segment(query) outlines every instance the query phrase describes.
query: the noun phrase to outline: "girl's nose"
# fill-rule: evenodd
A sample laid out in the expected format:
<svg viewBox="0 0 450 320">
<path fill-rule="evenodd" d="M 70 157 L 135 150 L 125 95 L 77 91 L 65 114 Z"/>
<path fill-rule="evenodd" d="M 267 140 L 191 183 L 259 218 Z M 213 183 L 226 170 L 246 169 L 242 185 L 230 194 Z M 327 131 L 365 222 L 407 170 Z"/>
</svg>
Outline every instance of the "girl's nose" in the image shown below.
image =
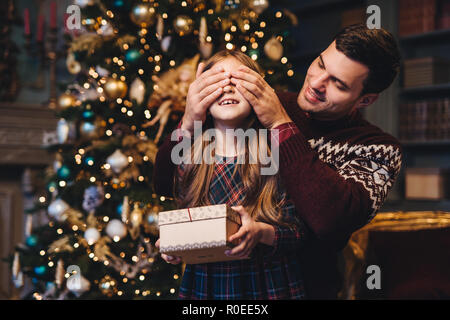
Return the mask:
<svg viewBox="0 0 450 320">
<path fill-rule="evenodd" d="M 234 91 L 233 87 L 229 85 L 228 85 L 224 87 L 224 92 L 227 93 L 233 93 Z"/>
</svg>

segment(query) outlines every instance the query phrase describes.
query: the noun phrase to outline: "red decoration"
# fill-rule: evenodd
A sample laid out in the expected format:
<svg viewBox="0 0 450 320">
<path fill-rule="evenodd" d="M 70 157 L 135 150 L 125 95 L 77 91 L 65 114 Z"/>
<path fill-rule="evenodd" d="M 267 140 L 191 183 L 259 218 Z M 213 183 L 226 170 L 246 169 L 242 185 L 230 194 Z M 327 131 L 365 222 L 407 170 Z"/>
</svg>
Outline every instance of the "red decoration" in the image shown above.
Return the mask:
<svg viewBox="0 0 450 320">
<path fill-rule="evenodd" d="M 39 15 L 38 21 L 37 36 L 36 40 L 40 42 L 43 41 L 44 25 L 44 17 L 43 15 Z"/>
<path fill-rule="evenodd" d="M 30 35 L 30 21 L 29 10 L 27 7 L 24 11 L 24 29 L 25 35 Z"/>
<path fill-rule="evenodd" d="M 57 10 L 56 3 L 54 0 L 50 5 L 50 27 L 54 29 L 58 28 L 57 27 L 57 17 L 56 12 Z"/>
</svg>

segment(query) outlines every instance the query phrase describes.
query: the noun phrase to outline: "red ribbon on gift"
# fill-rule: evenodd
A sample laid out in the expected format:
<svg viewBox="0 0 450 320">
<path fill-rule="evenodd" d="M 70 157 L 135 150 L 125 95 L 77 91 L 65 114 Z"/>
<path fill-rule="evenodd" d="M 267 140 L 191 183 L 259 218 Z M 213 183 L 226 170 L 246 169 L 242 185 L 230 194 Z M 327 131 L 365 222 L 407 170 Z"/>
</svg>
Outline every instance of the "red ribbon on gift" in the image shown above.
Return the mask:
<svg viewBox="0 0 450 320">
<path fill-rule="evenodd" d="M 192 219 L 189 208 L 187 208 L 190 220 L 191 223 L 192 221 Z"/>
</svg>

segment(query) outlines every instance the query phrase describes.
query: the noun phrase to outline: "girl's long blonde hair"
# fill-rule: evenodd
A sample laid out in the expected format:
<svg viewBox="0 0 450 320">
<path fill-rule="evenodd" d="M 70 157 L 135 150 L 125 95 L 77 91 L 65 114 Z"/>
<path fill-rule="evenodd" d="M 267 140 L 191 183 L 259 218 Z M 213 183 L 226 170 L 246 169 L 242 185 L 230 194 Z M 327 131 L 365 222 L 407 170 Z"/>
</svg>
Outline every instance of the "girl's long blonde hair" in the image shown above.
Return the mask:
<svg viewBox="0 0 450 320">
<path fill-rule="evenodd" d="M 284 202 L 284 197 L 279 194 L 278 175 L 261 175 L 261 164 L 258 155 L 251 154 L 256 148 L 250 148 L 251 145 L 259 147 L 255 150 L 268 150 L 268 156 L 271 156 L 270 147 L 266 139 L 260 139 L 259 129 L 264 129 L 253 110 L 241 128 L 245 130 L 251 128 L 255 129 L 257 134 L 250 139 L 245 139 L 244 148 L 245 152 L 240 154 L 233 175 L 238 171 L 242 179 L 245 196 L 242 205 L 255 220 L 272 224 L 288 225 L 287 221 L 282 221 L 281 208 Z M 210 186 L 214 172 L 215 164 L 210 164 L 198 160 L 203 158 L 203 151 L 213 142 L 207 135 L 207 129 L 214 128 L 213 117 L 208 113 L 203 127 L 203 134 L 192 144 L 190 164 L 185 164 L 183 170 L 177 170 L 175 175 L 174 192 L 176 202 L 179 208 L 184 208 L 211 205 L 209 194 Z M 251 69 L 261 74 L 263 73 L 257 63 L 242 52 L 224 50 L 218 52 L 206 61 L 204 71 L 210 69 L 214 64 L 227 58 L 232 57 Z M 215 148 L 212 148 L 212 156 L 215 157 Z M 250 162 L 250 156 L 258 160 Z M 239 161 L 240 157 L 246 157 Z"/>
</svg>

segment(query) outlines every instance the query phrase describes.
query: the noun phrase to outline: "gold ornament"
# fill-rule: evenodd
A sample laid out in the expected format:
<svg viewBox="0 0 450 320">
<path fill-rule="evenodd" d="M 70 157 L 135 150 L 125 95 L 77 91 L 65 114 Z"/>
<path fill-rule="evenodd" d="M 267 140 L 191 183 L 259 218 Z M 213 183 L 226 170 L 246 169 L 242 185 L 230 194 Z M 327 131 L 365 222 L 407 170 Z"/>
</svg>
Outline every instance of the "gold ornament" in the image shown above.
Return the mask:
<svg viewBox="0 0 450 320">
<path fill-rule="evenodd" d="M 179 15 L 181 16 L 177 16 L 173 23 L 175 31 L 181 36 L 183 36 L 191 33 L 194 29 L 194 23 L 192 19 L 188 16 L 184 15 Z"/>
<path fill-rule="evenodd" d="M 160 77 L 153 76 L 152 79 L 156 84 L 157 86 L 150 97 L 147 105 L 149 109 L 158 108 L 155 116 L 149 121 L 143 124 L 142 127 L 145 128 L 153 126 L 159 122 L 159 128 L 154 141 L 156 145 L 159 141 L 170 116 L 173 111 L 180 112 L 184 112 L 187 94 L 190 84 L 195 80 L 195 76 L 200 57 L 199 53 L 192 58 L 186 59 L 179 67 L 170 69 Z"/>
<path fill-rule="evenodd" d="M 120 80 L 112 78 L 108 78 L 105 83 L 103 87 L 106 95 L 108 99 L 113 100 L 117 99 L 118 98 L 123 98 L 126 96 L 128 88 L 126 83 Z"/>
<path fill-rule="evenodd" d="M 157 21 L 156 32 L 156 36 L 159 41 L 161 41 L 163 37 L 164 31 L 164 21 L 161 15 L 158 15 Z"/>
<path fill-rule="evenodd" d="M 131 20 L 137 25 L 143 28 L 149 27 L 149 26 L 153 25 L 156 19 L 156 12 L 155 8 L 146 3 L 142 3 L 137 5 L 132 8 L 130 15 Z"/>
<path fill-rule="evenodd" d="M 211 56 L 213 49 L 213 43 L 206 41 L 208 33 L 207 26 L 206 18 L 202 17 L 200 22 L 199 35 L 199 49 L 201 53 L 202 57 L 202 58 L 207 59 Z"/>
<path fill-rule="evenodd" d="M 47 250 L 49 254 L 65 252 L 69 252 L 69 253 L 74 251 L 74 247 L 70 244 L 70 240 L 68 236 L 63 236 L 63 237 L 56 240 L 49 246 L 48 250 Z"/>
<path fill-rule="evenodd" d="M 65 273 L 63 260 L 61 259 L 59 259 L 57 263 L 57 265 L 55 275 L 55 283 L 59 289 L 61 286 L 64 280 L 64 273 Z"/>
<path fill-rule="evenodd" d="M 81 65 L 77 60 L 76 62 L 75 56 L 73 53 L 69 53 L 66 60 L 66 64 L 68 71 L 72 74 L 78 74 L 81 70 Z"/>
<path fill-rule="evenodd" d="M 58 99 L 58 104 L 60 108 L 65 109 L 74 106 L 76 102 L 76 98 L 71 94 L 65 93 L 61 95 L 60 95 Z"/>
<path fill-rule="evenodd" d="M 130 219 L 129 219 L 131 226 L 130 230 L 130 234 L 133 240 L 137 240 L 136 239 L 139 235 L 140 231 L 140 227 L 142 223 L 143 217 L 143 211 L 139 208 L 139 204 L 135 202 L 134 207 L 134 208 L 130 215 Z"/>
<path fill-rule="evenodd" d="M 277 61 L 281 59 L 283 55 L 283 46 L 279 40 L 274 37 L 273 37 L 269 40 L 268 40 L 264 47 L 264 51 L 267 56 L 273 61 Z"/>
</svg>

